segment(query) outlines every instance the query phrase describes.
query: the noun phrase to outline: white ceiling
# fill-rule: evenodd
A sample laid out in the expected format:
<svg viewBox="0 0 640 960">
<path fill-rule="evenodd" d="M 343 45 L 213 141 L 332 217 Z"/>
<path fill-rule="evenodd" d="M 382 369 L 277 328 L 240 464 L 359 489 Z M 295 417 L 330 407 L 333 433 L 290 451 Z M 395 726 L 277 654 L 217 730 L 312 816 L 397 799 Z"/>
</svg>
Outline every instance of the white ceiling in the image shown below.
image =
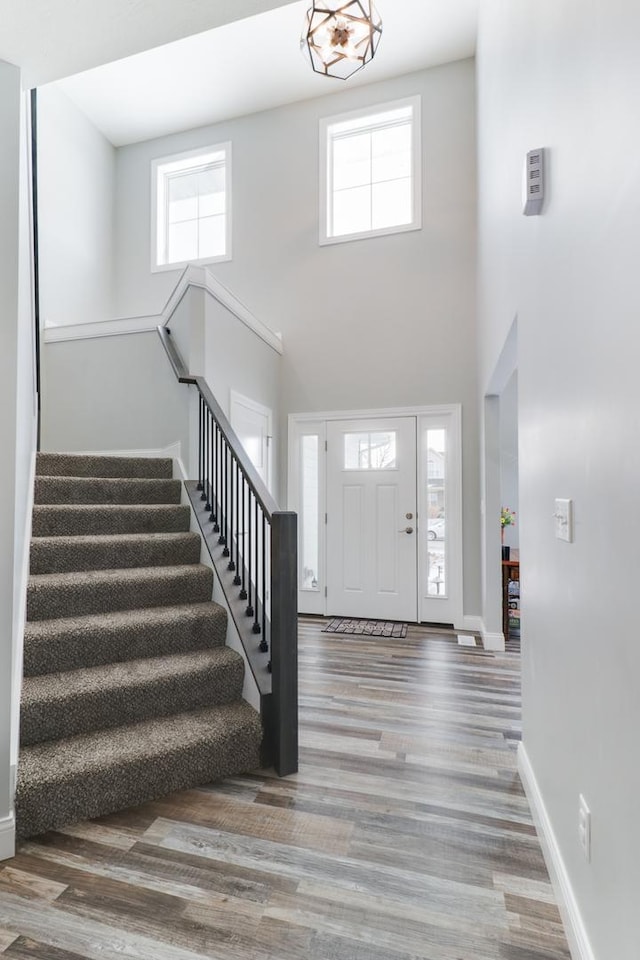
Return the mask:
<svg viewBox="0 0 640 960">
<path fill-rule="evenodd" d="M 22 67 L 25 87 L 40 85 L 163 44 L 289 3 L 294 0 L 101 0 L 0 0 L 0 58 Z"/>
<path fill-rule="evenodd" d="M 344 82 L 315 75 L 299 52 L 299 38 L 308 2 L 279 2 L 278 8 L 269 10 L 89 71 L 61 81 L 59 85 L 116 147 L 344 89 Z M 471 56 L 475 51 L 478 0 L 377 0 L 377 7 L 383 19 L 383 35 L 375 60 L 347 82 L 351 85 L 370 82 Z M 193 0 L 153 0 L 156 6 L 192 7 L 202 16 L 202 4 Z M 232 0 L 235 13 L 241 8 L 274 6 L 266 0 Z M 148 7 L 143 0 L 109 0 L 113 6 Z M 72 0 L 71 5 L 91 5 L 85 0 Z M 96 11 L 109 4 L 95 4 Z M 218 8 L 232 5 L 218 2 Z"/>
</svg>

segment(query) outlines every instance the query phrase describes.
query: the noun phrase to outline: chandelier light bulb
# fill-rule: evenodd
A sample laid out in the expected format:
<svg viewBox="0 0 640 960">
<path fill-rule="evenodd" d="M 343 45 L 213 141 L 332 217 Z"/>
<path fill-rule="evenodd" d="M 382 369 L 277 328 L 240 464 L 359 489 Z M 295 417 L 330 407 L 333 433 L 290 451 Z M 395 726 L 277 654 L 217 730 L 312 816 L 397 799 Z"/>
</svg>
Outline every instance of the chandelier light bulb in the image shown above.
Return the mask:
<svg viewBox="0 0 640 960">
<path fill-rule="evenodd" d="M 326 76 L 347 79 L 373 59 L 382 33 L 382 22 L 371 0 L 351 0 L 347 3 L 340 0 L 320 0 L 310 7 L 307 13 L 301 41 L 301 48 L 304 54 L 309 57 L 313 70 Z"/>
</svg>

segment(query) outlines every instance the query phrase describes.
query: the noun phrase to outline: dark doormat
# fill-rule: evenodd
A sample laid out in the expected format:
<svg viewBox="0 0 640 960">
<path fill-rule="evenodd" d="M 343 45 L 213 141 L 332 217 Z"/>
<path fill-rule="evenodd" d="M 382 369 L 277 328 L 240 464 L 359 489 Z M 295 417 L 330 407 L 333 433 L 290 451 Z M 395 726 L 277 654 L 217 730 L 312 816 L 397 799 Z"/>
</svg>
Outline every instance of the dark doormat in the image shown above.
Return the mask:
<svg viewBox="0 0 640 960">
<path fill-rule="evenodd" d="M 343 618 L 338 617 L 332 619 L 322 632 L 343 634 L 376 636 L 394 638 L 403 638 L 407 636 L 407 624 L 389 621 Z"/>
</svg>

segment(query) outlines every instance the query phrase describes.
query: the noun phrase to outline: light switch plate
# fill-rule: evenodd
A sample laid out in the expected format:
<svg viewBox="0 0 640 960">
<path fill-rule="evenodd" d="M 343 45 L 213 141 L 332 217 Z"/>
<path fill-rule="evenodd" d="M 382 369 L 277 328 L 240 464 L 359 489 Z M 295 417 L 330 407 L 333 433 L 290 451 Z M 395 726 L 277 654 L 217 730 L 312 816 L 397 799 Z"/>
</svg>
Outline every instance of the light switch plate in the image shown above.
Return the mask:
<svg viewBox="0 0 640 960">
<path fill-rule="evenodd" d="M 571 499 L 556 499 L 554 516 L 555 520 L 555 534 L 556 538 L 567 542 L 573 542 L 573 503 Z"/>
</svg>

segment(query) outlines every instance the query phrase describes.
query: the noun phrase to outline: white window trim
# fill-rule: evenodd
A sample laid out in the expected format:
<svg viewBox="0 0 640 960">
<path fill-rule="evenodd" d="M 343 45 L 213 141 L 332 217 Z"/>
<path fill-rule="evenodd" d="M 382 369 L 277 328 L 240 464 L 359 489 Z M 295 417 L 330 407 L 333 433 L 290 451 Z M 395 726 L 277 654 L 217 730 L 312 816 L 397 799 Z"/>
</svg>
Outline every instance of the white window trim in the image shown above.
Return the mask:
<svg viewBox="0 0 640 960">
<path fill-rule="evenodd" d="M 150 179 L 151 199 L 150 259 L 152 273 L 180 270 L 191 264 L 196 266 L 232 260 L 232 143 L 227 141 L 222 143 L 200 147 L 195 149 L 154 159 L 151 163 L 151 175 Z M 215 152 L 225 152 L 225 255 L 164 264 L 157 263 L 157 242 L 159 222 L 158 213 L 158 171 L 159 167 L 171 162 L 193 159 Z"/>
<path fill-rule="evenodd" d="M 416 95 L 411 97 L 372 106 L 320 119 L 319 154 L 319 169 L 320 173 L 319 188 L 320 206 L 319 245 L 329 245 L 419 230 L 422 228 L 422 167 L 421 114 L 421 95 Z M 412 114 L 412 196 L 413 218 L 410 224 L 374 229 L 346 235 L 336 236 L 328 236 L 328 215 L 331 186 L 329 155 L 330 146 L 328 130 L 331 125 L 351 120 L 360 119 L 398 109 L 411 106 Z"/>
</svg>

